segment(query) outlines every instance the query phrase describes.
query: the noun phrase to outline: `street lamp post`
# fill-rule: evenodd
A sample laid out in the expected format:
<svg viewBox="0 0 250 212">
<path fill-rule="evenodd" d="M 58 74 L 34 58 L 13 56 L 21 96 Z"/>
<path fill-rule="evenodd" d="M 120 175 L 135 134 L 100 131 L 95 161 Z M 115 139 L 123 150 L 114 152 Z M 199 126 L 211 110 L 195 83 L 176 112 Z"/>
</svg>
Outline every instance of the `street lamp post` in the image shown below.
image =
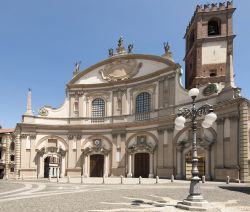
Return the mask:
<svg viewBox="0 0 250 212">
<path fill-rule="evenodd" d="M 192 176 L 190 185 L 189 194 L 187 198 L 177 205 L 177 207 L 190 210 L 191 209 L 196 210 L 194 209 L 200 210 L 205 209 L 209 207 L 208 203 L 201 194 L 200 185 L 199 181 L 200 181 L 198 168 L 197 145 L 196 137 L 197 125 L 197 117 L 206 116 L 202 123 L 202 127 L 207 128 L 211 127 L 213 123 L 217 117 L 213 110 L 212 105 L 206 104 L 196 109 L 195 100 L 199 93 L 199 90 L 196 88 L 194 88 L 189 91 L 189 95 L 192 99 L 192 109 L 186 108 L 181 108 L 178 112 L 178 116 L 175 120 L 175 130 L 182 130 L 187 119 L 191 119 L 191 125 L 193 138 L 192 143 Z"/>
</svg>

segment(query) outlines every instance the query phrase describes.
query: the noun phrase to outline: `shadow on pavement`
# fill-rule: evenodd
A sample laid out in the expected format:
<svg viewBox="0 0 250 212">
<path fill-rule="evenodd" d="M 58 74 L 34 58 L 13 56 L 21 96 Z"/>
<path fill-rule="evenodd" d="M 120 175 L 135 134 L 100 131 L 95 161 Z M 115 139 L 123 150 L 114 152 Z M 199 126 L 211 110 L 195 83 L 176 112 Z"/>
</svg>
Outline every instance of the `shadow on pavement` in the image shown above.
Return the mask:
<svg viewBox="0 0 250 212">
<path fill-rule="evenodd" d="M 241 192 L 247 194 L 249 194 L 250 196 L 250 187 L 241 187 L 227 186 L 219 186 L 219 188 L 231 191 Z"/>
</svg>

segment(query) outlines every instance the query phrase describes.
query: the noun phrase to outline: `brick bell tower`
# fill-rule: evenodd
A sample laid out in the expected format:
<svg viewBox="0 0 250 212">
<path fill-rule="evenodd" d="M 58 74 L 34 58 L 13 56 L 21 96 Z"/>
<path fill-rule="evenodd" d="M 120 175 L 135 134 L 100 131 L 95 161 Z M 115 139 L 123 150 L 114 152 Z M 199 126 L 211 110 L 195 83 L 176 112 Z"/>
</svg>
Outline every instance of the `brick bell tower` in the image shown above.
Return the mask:
<svg viewBox="0 0 250 212">
<path fill-rule="evenodd" d="M 186 41 L 186 48 L 184 62 L 185 60 L 185 87 L 188 89 L 209 83 L 221 82 L 225 82 L 226 78 L 226 73 L 227 63 L 229 63 L 229 54 L 232 54 L 233 48 L 233 40 L 235 36 L 233 33 L 232 24 L 232 16 L 235 10 L 232 1 L 229 1 L 225 3 L 198 5 L 190 22 L 186 30 L 186 33 L 184 37 Z"/>
</svg>

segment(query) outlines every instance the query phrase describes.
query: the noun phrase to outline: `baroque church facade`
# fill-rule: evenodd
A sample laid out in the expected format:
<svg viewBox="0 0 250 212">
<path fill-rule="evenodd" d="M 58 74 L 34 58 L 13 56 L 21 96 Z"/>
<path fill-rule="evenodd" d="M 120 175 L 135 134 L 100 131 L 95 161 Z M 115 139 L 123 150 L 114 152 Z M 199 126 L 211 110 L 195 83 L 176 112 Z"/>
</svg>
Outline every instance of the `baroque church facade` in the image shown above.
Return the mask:
<svg viewBox="0 0 250 212">
<path fill-rule="evenodd" d="M 32 111 L 31 104 L 31 89 L 28 93 L 27 110 L 23 116 L 22 122 L 18 123 L 13 134 L 6 133 L 9 140 L 14 136 L 15 146 L 15 165 L 13 170 L 13 176 L 35 177 L 42 178 L 60 176 L 109 177 L 122 175 L 128 177 L 152 177 L 169 178 L 172 174 L 178 179 L 187 179 L 191 177 L 191 151 L 192 135 L 190 123 L 186 123 L 185 128 L 180 131 L 175 129 L 174 122 L 179 109 L 183 107 L 190 108 L 192 101 L 188 95 L 188 89 L 195 87 L 199 88 L 200 94 L 197 99 L 197 107 L 207 103 L 213 105 L 218 118 L 211 128 L 205 129 L 200 125 L 202 120 L 198 120 L 197 140 L 200 175 L 212 180 L 225 180 L 228 175 L 233 181 L 250 182 L 249 153 L 249 101 L 240 95 L 240 89 L 234 85 L 233 58 L 233 41 L 235 36 L 232 27 L 232 17 L 235 10 L 231 1 L 226 3 L 206 5 L 198 5 L 184 35 L 186 40 L 185 69 L 185 88 L 181 83 L 182 70 L 179 64 L 174 62 L 168 43 L 163 44 L 165 52 L 162 56 L 143 54 L 134 54 L 132 43 L 126 50 L 121 37 L 115 50 L 109 48 L 109 58 L 95 64 L 84 70 L 80 70 L 80 64 L 76 63 L 73 77 L 66 86 L 66 99 L 60 108 L 45 106 L 39 109 L 39 115 L 35 116 Z"/>
</svg>

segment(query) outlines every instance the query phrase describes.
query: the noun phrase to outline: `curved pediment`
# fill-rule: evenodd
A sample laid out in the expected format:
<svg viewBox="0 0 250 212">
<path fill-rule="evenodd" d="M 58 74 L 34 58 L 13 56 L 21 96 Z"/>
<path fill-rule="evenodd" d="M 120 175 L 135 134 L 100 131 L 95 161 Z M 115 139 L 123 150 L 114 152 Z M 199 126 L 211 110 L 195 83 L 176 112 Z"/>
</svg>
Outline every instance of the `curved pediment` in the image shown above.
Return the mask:
<svg viewBox="0 0 250 212">
<path fill-rule="evenodd" d="M 110 58 L 94 65 L 84 70 L 75 76 L 67 85 L 88 85 L 95 84 L 110 83 L 124 81 L 137 78 L 154 73 L 160 70 L 167 69 L 174 69 L 175 63 L 165 58 L 157 56 L 147 55 L 141 55 L 132 54 L 128 55 L 121 55 Z"/>
</svg>

